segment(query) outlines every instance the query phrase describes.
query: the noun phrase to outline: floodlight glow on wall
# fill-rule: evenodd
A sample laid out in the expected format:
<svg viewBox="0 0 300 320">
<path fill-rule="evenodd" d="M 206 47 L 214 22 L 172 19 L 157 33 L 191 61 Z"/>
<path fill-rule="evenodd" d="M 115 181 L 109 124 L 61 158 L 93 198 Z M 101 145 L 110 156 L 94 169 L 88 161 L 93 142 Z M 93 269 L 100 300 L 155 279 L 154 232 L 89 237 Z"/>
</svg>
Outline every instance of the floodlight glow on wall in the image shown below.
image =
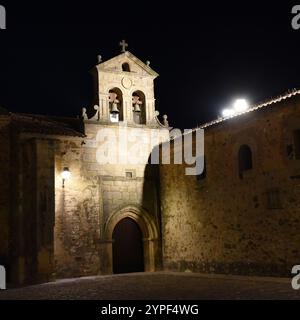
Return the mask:
<svg viewBox="0 0 300 320">
<path fill-rule="evenodd" d="M 69 179 L 71 177 L 71 173 L 68 167 L 64 167 L 64 168 L 61 175 L 62 176 L 63 186 L 64 188 L 64 185 L 65 181 Z"/>
</svg>

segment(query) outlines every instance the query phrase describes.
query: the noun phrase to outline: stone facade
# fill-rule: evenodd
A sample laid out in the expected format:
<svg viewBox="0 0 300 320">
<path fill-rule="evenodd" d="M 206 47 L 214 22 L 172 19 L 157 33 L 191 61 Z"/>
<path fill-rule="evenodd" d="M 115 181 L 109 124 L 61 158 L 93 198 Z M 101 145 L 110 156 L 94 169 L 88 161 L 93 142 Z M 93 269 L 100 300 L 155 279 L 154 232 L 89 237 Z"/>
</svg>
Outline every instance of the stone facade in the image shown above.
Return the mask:
<svg viewBox="0 0 300 320">
<path fill-rule="evenodd" d="M 56 207 L 55 240 L 55 257 L 58 276 L 63 276 L 112 273 L 112 231 L 119 219 L 129 216 L 138 222 L 144 234 L 145 247 L 144 251 L 153 251 L 152 261 L 145 259 L 145 270 L 153 271 L 161 268 L 160 247 L 160 209 L 158 205 L 158 166 L 151 167 L 144 164 L 112 164 L 102 165 L 98 163 L 96 158 L 97 150 L 97 136 L 99 129 L 99 124 L 91 123 L 85 123 L 86 138 L 82 140 L 66 141 L 60 140 L 56 155 L 55 166 L 55 198 Z M 64 167 L 68 167 L 73 174 L 71 178 L 62 189 L 61 173 Z M 132 128 L 128 129 L 129 135 L 139 137 L 142 131 L 158 130 L 150 128 Z M 118 126 L 108 125 L 104 125 L 117 134 Z M 126 177 L 126 172 L 131 173 L 131 177 Z M 106 258 L 101 259 L 100 251 Z M 150 155 L 151 150 L 144 150 Z M 168 134 L 168 129 L 164 134 Z"/>
<path fill-rule="evenodd" d="M 291 266 L 300 262 L 299 244 L 300 148 L 300 105 L 299 91 L 256 107 L 245 113 L 230 119 L 220 119 L 205 126 L 205 172 L 199 176 L 186 176 L 185 165 L 161 164 L 157 165 L 128 161 L 110 164 L 99 161 L 99 149 L 107 143 L 109 152 L 115 147 L 118 155 L 150 157 L 153 145 L 146 144 L 143 137 L 157 137 L 155 146 L 170 138 L 167 116 L 161 124 L 155 109 L 154 80 L 158 75 L 146 64 L 127 51 L 116 57 L 98 64 L 93 70 L 96 93 L 93 108 L 82 108 L 82 118 L 70 119 L 9 113 L 0 109 L 0 228 L 0 264 L 6 265 L 10 284 L 20 284 L 48 281 L 55 278 L 113 273 L 113 233 L 117 224 L 125 218 L 134 220 L 142 232 L 144 271 L 170 270 L 267 275 L 290 275 Z M 72 174 L 69 180 L 63 180 L 62 174 L 65 167 Z M 123 149 L 125 132 L 130 137 L 128 145 Z M 106 141 L 104 132 L 109 132 L 113 140 Z M 139 147 L 133 152 L 132 146 Z M 245 154 L 240 152 L 243 145 Z"/>
<path fill-rule="evenodd" d="M 300 160 L 295 155 L 296 149 L 300 147 L 299 142 L 295 140 L 295 130 L 300 129 L 300 99 L 297 93 L 261 108 L 218 123 L 205 126 L 205 152 L 206 174 L 199 176 L 186 176 L 184 172 L 185 165 L 162 165 L 160 172 L 162 215 L 163 253 L 164 267 L 168 270 L 193 271 L 215 273 L 225 273 L 267 275 L 282 275 L 289 276 L 293 265 L 300 263 L 300 234 Z M 248 145 L 252 152 L 252 169 L 247 170 L 240 176 L 238 155 L 241 145 Z"/>
<path fill-rule="evenodd" d="M 55 169 L 55 202 L 56 206 L 55 215 L 56 219 L 54 235 L 55 241 L 55 264 L 56 275 L 60 277 L 112 273 L 112 233 L 117 223 L 124 218 L 129 217 L 138 224 L 143 234 L 144 248 L 144 262 L 146 271 L 153 271 L 161 269 L 160 212 L 158 194 L 158 173 L 157 168 L 138 163 L 110 164 L 101 164 L 97 158 L 97 153 L 103 142 L 102 136 L 105 130 L 109 131 L 109 136 L 114 137 L 109 148 L 123 144 L 123 140 L 125 133 L 133 143 L 141 146 L 140 151 L 147 160 L 152 150 L 148 147 L 143 145 L 142 137 L 149 137 L 157 133 L 163 141 L 169 138 L 169 129 L 158 121 L 154 101 L 154 80 L 158 75 L 150 67 L 139 60 L 129 52 L 125 52 L 120 55 L 103 63 L 98 64 L 92 72 L 95 78 L 96 90 L 94 113 L 90 118 L 87 116 L 88 110 L 84 109 L 83 114 L 85 138 L 73 141 L 61 139 L 56 150 Z M 61 174 L 64 167 L 68 167 L 72 173 L 72 177 L 62 189 Z M 135 121 L 135 106 L 132 101 L 139 101 L 140 114 L 145 118 Z M 119 121 L 115 122 L 113 117 L 113 102 L 118 110 Z M 129 153 L 130 144 L 124 151 L 125 155 Z M 136 99 L 132 98 L 137 93 Z"/>
</svg>

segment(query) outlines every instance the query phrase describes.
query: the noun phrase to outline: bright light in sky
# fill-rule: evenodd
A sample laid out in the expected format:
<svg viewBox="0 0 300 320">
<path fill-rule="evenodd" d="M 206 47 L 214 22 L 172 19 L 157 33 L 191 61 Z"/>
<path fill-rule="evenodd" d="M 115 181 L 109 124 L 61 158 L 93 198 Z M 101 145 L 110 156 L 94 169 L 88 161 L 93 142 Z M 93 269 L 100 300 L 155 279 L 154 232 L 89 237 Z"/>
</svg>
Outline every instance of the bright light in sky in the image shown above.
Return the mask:
<svg viewBox="0 0 300 320">
<path fill-rule="evenodd" d="M 241 112 L 246 111 L 249 107 L 249 106 L 248 102 L 244 99 L 237 99 L 234 103 L 233 107 L 236 112 Z"/>
<path fill-rule="evenodd" d="M 227 108 L 223 110 L 222 113 L 223 117 L 229 117 L 235 114 L 235 111 L 236 110 Z"/>
<path fill-rule="evenodd" d="M 227 108 L 222 111 L 222 116 L 226 118 L 245 111 L 249 108 L 249 106 L 248 102 L 244 99 L 238 99 L 234 102 L 233 107 L 234 108 Z"/>
</svg>

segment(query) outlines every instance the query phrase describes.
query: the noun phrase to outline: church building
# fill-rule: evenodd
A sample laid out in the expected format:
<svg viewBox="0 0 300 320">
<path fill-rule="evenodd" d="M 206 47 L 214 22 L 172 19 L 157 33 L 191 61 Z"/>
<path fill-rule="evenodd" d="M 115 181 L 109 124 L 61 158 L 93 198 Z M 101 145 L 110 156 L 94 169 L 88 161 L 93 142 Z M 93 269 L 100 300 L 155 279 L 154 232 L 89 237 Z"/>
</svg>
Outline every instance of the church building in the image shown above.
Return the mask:
<svg viewBox="0 0 300 320">
<path fill-rule="evenodd" d="M 98 63 L 92 70 L 95 82 L 95 99 L 92 107 L 84 107 L 79 118 L 66 118 L 14 113 L 0 109 L 0 264 L 6 267 L 9 283 L 17 285 L 49 281 L 60 278 L 118 273 L 167 270 L 193 272 L 265 275 L 289 275 L 292 265 L 300 263 L 299 243 L 300 207 L 300 91 L 295 90 L 277 98 L 255 106 L 236 116 L 218 119 L 193 131 L 203 129 L 205 134 L 205 169 L 198 177 L 185 175 L 185 164 L 152 164 L 135 161 L 136 154 L 147 160 L 153 151 L 153 145 L 147 145 L 147 136 L 155 137 L 158 145 L 170 139 L 171 128 L 165 115 L 160 120 L 159 113 L 155 108 L 154 79 L 159 75 L 150 67 L 150 63 L 142 61 L 126 50 L 126 44 L 123 40 L 121 54 L 104 62 L 99 55 Z M 109 156 L 128 160 L 115 163 L 102 161 Z M 104 154 L 98 151 L 106 145 Z M 129 140 L 123 140 L 125 133 Z"/>
</svg>

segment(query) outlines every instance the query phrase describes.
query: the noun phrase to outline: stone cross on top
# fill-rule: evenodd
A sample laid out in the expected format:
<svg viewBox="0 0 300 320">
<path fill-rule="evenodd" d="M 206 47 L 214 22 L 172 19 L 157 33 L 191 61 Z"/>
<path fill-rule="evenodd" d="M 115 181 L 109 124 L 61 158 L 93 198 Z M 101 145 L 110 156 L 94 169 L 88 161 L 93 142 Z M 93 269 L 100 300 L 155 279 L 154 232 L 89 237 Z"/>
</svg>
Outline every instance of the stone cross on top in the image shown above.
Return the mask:
<svg viewBox="0 0 300 320">
<path fill-rule="evenodd" d="M 128 42 L 127 44 L 125 40 L 121 40 L 123 41 L 119 42 L 119 44 L 122 48 L 122 52 L 126 52 L 126 47 L 128 47 Z"/>
</svg>

